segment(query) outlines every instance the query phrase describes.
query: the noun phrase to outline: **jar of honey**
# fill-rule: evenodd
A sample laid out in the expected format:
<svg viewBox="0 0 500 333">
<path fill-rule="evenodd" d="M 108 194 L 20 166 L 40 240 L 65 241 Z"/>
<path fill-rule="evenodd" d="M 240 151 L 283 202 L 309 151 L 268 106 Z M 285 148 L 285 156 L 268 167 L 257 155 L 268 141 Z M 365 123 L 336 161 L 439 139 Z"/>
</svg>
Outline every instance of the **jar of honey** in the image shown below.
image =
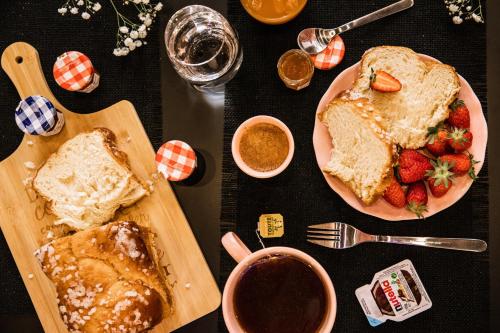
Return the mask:
<svg viewBox="0 0 500 333">
<path fill-rule="evenodd" d="M 312 78 L 314 71 L 314 65 L 308 54 L 301 50 L 297 49 L 293 49 L 284 53 L 280 58 L 278 62 L 278 73 L 281 79 L 289 89 L 299 90 L 308 86 Z"/>
<path fill-rule="evenodd" d="M 245 10 L 254 18 L 262 23 L 274 25 L 286 23 L 296 17 L 304 8 L 308 0 L 240 0 Z"/>
</svg>

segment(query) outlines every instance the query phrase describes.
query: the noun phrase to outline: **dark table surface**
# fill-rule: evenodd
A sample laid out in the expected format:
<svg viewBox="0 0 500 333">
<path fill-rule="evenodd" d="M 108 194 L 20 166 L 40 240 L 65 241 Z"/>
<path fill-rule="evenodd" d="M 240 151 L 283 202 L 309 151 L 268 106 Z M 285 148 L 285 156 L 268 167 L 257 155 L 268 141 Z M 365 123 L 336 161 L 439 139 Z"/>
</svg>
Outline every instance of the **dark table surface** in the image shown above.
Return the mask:
<svg viewBox="0 0 500 333">
<path fill-rule="evenodd" d="M 118 85 L 111 96 L 98 95 L 90 99 L 90 110 L 77 105 L 87 100 L 62 92 L 61 101 L 71 107 L 73 103 L 79 112 L 87 112 L 99 109 L 122 98 L 134 98 L 134 89 L 152 90 L 151 96 L 161 95 L 161 100 L 150 107 L 136 107 L 152 141 L 155 146 L 168 139 L 177 138 L 190 142 L 201 151 L 208 162 L 206 181 L 193 187 L 173 186 L 215 277 L 218 278 L 220 254 L 219 236 L 220 190 L 222 157 L 223 113 L 223 96 L 204 96 L 194 91 L 176 76 L 166 58 L 162 41 L 163 29 L 170 15 L 183 5 L 195 3 L 206 4 L 225 13 L 225 0 L 188 1 L 174 0 L 168 2 L 154 31 L 156 35 L 150 36 L 150 45 L 158 42 L 159 46 L 149 45 L 150 49 L 130 56 L 137 59 L 121 61 L 140 71 L 141 61 L 148 61 L 158 69 L 158 76 L 149 80 L 157 86 L 148 86 L 145 80 L 138 79 L 139 85 L 132 82 Z M 493 222 L 500 218 L 500 178 L 495 170 L 500 169 L 500 115 L 496 112 L 500 107 L 500 63 L 498 59 L 500 52 L 500 21 L 495 19 L 500 12 L 500 3 L 491 0 L 488 4 L 488 63 L 489 148 L 490 192 L 490 230 L 491 314 L 492 331 L 500 330 L 500 306 L 499 297 L 500 264 L 500 226 Z M 29 24 L 31 16 L 38 15 L 36 10 L 56 10 L 58 1 L 51 1 L 51 5 L 41 6 L 29 0 L 8 4 L 4 1 L 0 6 L 1 12 L 20 22 L 14 25 L 4 24 L 0 27 L 0 52 L 11 42 L 18 40 L 28 41 L 39 49 L 42 62 L 45 66 L 46 76 L 49 72 L 53 54 L 48 49 L 51 44 L 50 39 L 57 39 L 63 35 L 68 38 L 61 30 L 81 23 L 53 15 L 54 27 L 41 30 L 34 34 Z M 5 241 L 2 234 L 0 240 L 0 296 L 3 304 L 0 308 L 0 332 L 38 332 L 42 330 Z M 20 141 L 21 135 L 7 123 L 10 118 L 4 116 L 0 117 L 1 136 L 0 160 L 9 155 Z M 177 332 L 217 332 L 217 312 L 183 327 Z M 18 96 L 3 71 L 0 75 L 0 96 L 6 112 L 16 105 Z M 110 47 L 109 40 L 105 42 L 99 39 L 79 48 L 83 51 Z M 133 78 L 136 71 L 119 65 L 118 67 Z M 107 34 L 113 34 L 114 22 L 104 26 Z M 201 199 L 208 203 L 202 207 L 197 204 Z M 108 51 L 98 55 L 112 58 Z M 51 82 L 56 95 L 60 93 Z M 71 29 L 78 34 L 80 27 Z M 75 45 L 68 42 L 69 47 Z"/>
</svg>

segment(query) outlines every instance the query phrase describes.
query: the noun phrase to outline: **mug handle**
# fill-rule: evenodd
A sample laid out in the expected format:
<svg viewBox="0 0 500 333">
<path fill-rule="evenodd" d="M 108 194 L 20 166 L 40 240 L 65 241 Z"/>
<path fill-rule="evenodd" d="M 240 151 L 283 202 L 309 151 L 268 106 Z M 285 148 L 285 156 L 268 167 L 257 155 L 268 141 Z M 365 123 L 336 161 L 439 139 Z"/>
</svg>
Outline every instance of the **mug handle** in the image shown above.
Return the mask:
<svg viewBox="0 0 500 333">
<path fill-rule="evenodd" d="M 236 262 L 240 262 L 246 257 L 252 253 L 235 233 L 229 232 L 222 237 L 221 241 L 223 246 L 226 250 Z"/>
</svg>

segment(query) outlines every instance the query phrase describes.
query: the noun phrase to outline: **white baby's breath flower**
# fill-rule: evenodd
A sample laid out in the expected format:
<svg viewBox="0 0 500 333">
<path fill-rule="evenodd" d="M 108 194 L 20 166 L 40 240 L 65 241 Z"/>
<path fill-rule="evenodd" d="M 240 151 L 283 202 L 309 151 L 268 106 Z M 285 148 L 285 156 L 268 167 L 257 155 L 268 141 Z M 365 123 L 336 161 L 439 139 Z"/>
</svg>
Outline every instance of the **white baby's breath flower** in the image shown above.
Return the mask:
<svg viewBox="0 0 500 333">
<path fill-rule="evenodd" d="M 125 16 L 115 5 L 116 1 L 110 0 L 111 4 L 116 14 L 118 25 L 117 23 L 116 45 L 112 52 L 116 56 L 125 56 L 135 49 L 147 44 L 145 39 L 155 20 L 158 12 L 163 9 L 163 2 L 156 0 L 120 0 L 121 4 L 126 5 L 130 5 L 134 4 L 134 6 L 130 6 L 130 10 L 136 10 L 135 23 L 133 18 Z M 63 15 L 68 12 L 74 15 L 79 15 L 83 20 L 88 20 L 98 11 L 102 9 L 102 6 L 98 0 L 66 0 L 57 10 L 59 14 Z M 461 1 L 459 0 L 445 0 L 445 3 L 452 1 Z M 468 18 L 473 19 L 469 14 Z"/>
<path fill-rule="evenodd" d="M 130 37 L 133 39 L 137 39 L 139 37 L 139 33 L 137 31 L 133 30 L 130 32 Z"/>
<path fill-rule="evenodd" d="M 160 2 L 158 2 L 154 8 L 155 11 L 161 11 L 163 7 L 163 4 Z"/>
<path fill-rule="evenodd" d="M 453 16 L 452 20 L 454 24 L 461 24 L 463 21 L 463 19 L 459 16 Z"/>
<path fill-rule="evenodd" d="M 453 23 L 457 24 L 461 24 L 465 20 L 472 20 L 478 23 L 483 23 L 484 21 L 482 10 L 481 0 L 444 0 L 445 5 L 448 11 L 449 16 L 452 17 Z"/>
<path fill-rule="evenodd" d="M 132 44 L 133 44 L 133 40 L 132 39 L 128 37 L 128 38 L 125 39 L 123 44 L 126 46 L 128 46 Z"/>
<path fill-rule="evenodd" d="M 477 23 L 481 23 L 483 22 L 482 18 L 478 15 L 474 13 L 472 15 L 472 19 Z"/>
</svg>

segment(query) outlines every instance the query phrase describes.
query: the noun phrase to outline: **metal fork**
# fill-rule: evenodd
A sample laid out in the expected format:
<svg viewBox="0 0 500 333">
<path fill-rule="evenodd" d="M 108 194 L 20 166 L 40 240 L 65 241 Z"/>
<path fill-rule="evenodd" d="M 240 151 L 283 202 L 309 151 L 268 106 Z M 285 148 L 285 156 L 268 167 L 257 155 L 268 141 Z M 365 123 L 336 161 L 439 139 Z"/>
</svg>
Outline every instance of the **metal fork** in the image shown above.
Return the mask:
<svg viewBox="0 0 500 333">
<path fill-rule="evenodd" d="M 398 244 L 424 246 L 429 247 L 458 250 L 466 251 L 479 252 L 485 251 L 487 247 L 487 243 L 478 239 L 450 238 L 424 237 L 392 236 L 371 235 L 363 232 L 348 224 L 340 222 L 334 222 L 330 223 L 318 224 L 308 226 L 307 235 L 307 241 L 322 246 L 335 249 L 342 249 L 349 248 L 364 242 L 378 242 Z"/>
</svg>

